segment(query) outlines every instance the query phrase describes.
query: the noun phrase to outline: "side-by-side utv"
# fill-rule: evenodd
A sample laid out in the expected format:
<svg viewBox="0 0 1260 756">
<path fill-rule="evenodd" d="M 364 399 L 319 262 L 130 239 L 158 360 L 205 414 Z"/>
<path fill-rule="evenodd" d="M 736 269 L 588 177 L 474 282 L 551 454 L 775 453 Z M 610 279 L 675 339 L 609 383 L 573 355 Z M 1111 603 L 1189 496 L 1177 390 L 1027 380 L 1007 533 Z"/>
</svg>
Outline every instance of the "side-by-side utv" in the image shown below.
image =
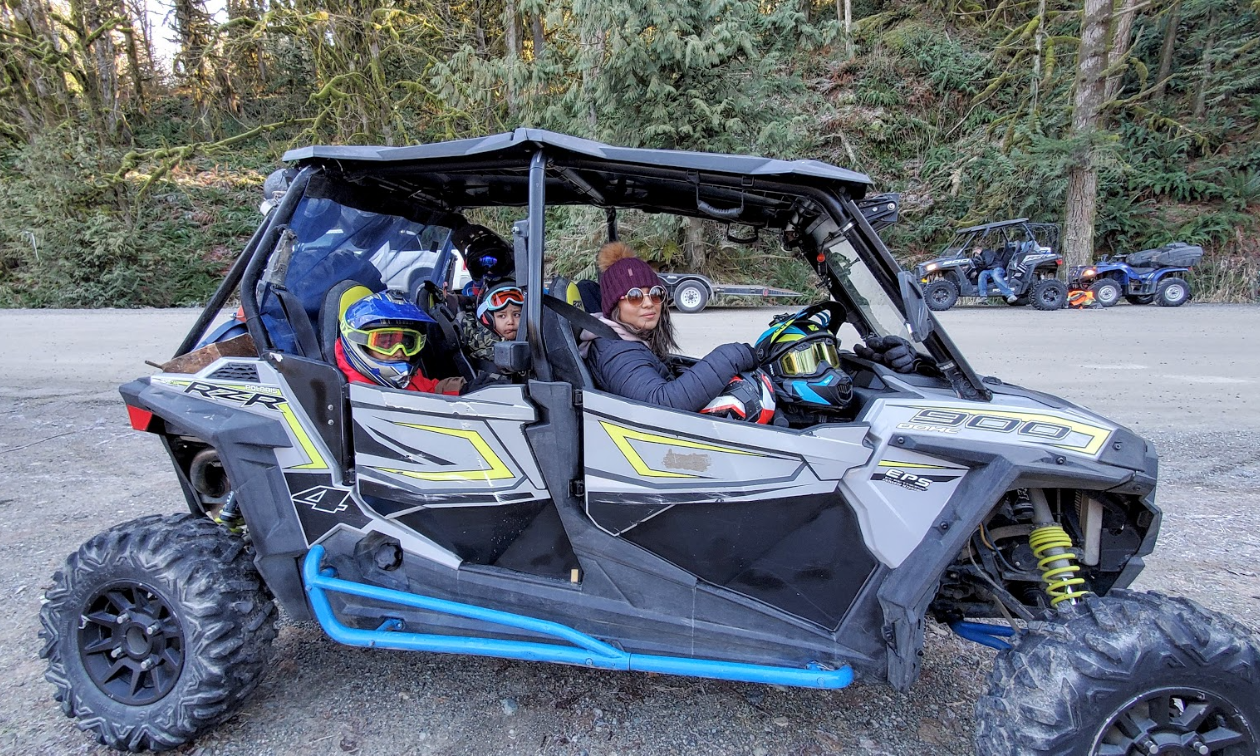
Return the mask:
<svg viewBox="0 0 1260 756">
<path fill-rule="evenodd" d="M 1156 450 L 1133 431 L 1056 397 L 977 375 L 925 306 L 919 282 L 899 267 L 856 205 L 871 183 L 865 175 L 814 161 L 622 148 L 543 131 L 524 129 L 488 137 L 400 148 L 312 147 L 289 152 L 292 179 L 169 364 L 120 388 L 134 428 L 161 437 L 191 512 L 143 518 L 111 528 L 80 546 L 56 575 L 41 614 L 47 676 L 65 713 L 109 747 L 133 750 L 174 748 L 233 714 L 264 675 L 279 606 L 345 644 L 832 689 L 862 678 L 906 690 L 918 678 L 928 622 L 945 622 L 962 636 L 1001 649 L 977 710 L 976 751 L 982 755 L 1255 754 L 1260 746 L 1260 646 L 1248 628 L 1186 600 L 1128 590 L 1159 535 Z M 854 398 L 846 414 L 818 424 L 763 425 L 644 404 L 599 390 L 578 351 L 589 317 L 560 299 L 545 267 L 546 209 L 577 204 L 604 209 L 614 238 L 617 212 L 645 211 L 737 223 L 782 242 L 825 285 Z M 450 252 L 449 238 L 471 209 L 520 207 L 511 237 L 525 303 L 518 337 L 495 345 L 494 368 L 508 380 L 457 397 L 347 382 L 334 363 L 337 299 L 347 286 L 379 287 L 381 250 Z M 903 374 L 848 350 L 861 339 L 904 337 L 919 351 L 918 369 Z M 452 329 L 434 326 L 427 375 L 461 371 Z M 213 319 L 235 295 L 244 309 L 239 336 L 204 344 Z"/>
<path fill-rule="evenodd" d="M 1059 228 L 1057 224 L 1029 222 L 1027 218 L 1017 218 L 955 230 L 954 236 L 937 258 L 916 265 L 915 274 L 923 288 L 929 310 L 942 311 L 952 308 L 960 297 L 980 297 L 979 278 L 984 269 L 981 257 L 974 254 L 977 249 L 986 250 L 1005 271 L 1005 278 L 1015 298 L 1008 303 L 1014 306 L 1031 305 L 1038 310 L 1058 310 L 1066 307 L 1068 288 L 1057 276 L 1063 260 L 1059 247 Z M 1001 296 L 1000 292 L 991 282 L 983 296 Z"/>
</svg>

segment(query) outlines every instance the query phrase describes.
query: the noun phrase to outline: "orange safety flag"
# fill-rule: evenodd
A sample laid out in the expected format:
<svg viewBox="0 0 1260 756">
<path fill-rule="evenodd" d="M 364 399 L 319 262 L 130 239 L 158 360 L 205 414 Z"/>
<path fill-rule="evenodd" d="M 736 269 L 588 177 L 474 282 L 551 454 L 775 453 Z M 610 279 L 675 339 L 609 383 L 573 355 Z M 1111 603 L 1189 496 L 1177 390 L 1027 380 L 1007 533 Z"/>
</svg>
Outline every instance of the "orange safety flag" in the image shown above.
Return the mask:
<svg viewBox="0 0 1260 756">
<path fill-rule="evenodd" d="M 1098 307 L 1095 301 L 1095 296 L 1092 291 L 1076 289 L 1068 291 L 1067 304 L 1068 309 L 1085 309 Z"/>
</svg>

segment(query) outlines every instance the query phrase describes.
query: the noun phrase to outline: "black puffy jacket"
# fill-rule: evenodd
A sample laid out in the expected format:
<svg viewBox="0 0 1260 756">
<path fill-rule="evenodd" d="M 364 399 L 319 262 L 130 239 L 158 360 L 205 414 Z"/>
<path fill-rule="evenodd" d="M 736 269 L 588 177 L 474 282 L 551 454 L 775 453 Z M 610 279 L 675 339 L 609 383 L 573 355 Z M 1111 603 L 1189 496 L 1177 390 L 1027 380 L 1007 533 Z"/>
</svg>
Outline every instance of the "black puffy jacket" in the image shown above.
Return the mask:
<svg viewBox="0 0 1260 756">
<path fill-rule="evenodd" d="M 634 400 L 685 411 L 699 411 L 718 395 L 735 375 L 756 366 L 756 358 L 747 344 L 731 343 L 719 347 L 674 378 L 667 366 L 642 342 L 597 337 L 591 343 L 586 358 L 594 383 L 599 389 Z"/>
</svg>

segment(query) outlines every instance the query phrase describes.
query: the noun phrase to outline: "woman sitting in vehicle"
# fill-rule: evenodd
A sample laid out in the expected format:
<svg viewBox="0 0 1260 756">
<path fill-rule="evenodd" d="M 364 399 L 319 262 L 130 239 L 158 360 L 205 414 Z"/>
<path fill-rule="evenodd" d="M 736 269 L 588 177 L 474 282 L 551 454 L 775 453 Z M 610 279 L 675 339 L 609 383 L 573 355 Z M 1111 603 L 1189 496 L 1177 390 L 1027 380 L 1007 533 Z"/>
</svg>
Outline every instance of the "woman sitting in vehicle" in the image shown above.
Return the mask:
<svg viewBox="0 0 1260 756">
<path fill-rule="evenodd" d="M 602 338 L 586 330 L 582 334 L 582 351 L 596 385 L 599 389 L 631 399 L 681 410 L 699 411 L 724 389 L 733 376 L 757 366 L 753 348 L 743 342 L 720 345 L 706 357 L 675 375 L 668 365 L 670 352 L 677 349 L 673 328 L 665 304 L 666 288 L 653 269 L 622 242 L 609 242 L 600 249 L 599 258 L 602 315 L 599 319 L 611 327 L 620 339 Z"/>
</svg>

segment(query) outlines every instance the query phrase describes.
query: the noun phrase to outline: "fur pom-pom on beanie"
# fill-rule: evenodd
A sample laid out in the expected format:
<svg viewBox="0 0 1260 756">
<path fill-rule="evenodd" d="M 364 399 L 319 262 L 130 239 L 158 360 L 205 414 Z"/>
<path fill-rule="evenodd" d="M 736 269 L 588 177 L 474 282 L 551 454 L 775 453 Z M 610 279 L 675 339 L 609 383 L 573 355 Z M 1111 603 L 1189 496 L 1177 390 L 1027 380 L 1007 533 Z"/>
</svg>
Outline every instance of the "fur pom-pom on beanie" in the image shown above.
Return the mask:
<svg viewBox="0 0 1260 756">
<path fill-rule="evenodd" d="M 638 287 L 645 292 L 653 286 L 663 284 L 656 272 L 645 262 L 637 257 L 632 249 L 623 242 L 608 242 L 600 248 L 597 258 L 597 265 L 600 271 L 601 307 L 604 316 L 610 318 L 619 301 L 630 289 Z"/>
</svg>

